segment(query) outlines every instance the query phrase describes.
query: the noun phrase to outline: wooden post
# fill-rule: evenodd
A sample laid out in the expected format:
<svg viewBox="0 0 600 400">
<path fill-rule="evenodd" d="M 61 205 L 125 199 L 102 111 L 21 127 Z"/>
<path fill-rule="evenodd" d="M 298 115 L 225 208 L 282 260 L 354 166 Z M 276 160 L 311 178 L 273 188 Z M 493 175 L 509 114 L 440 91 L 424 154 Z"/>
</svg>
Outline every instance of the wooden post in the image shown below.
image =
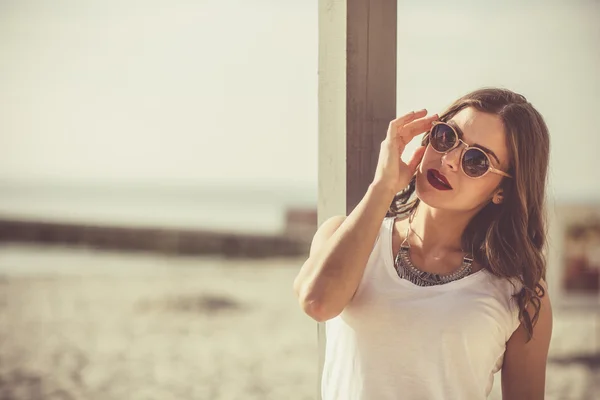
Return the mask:
<svg viewBox="0 0 600 400">
<path fill-rule="evenodd" d="M 396 68 L 397 0 L 319 0 L 319 142 L 318 197 L 318 225 L 333 215 L 348 215 L 362 199 L 374 176 L 380 145 L 384 138 L 390 121 L 396 117 Z M 326 339 L 324 322 L 317 326 L 319 347 L 317 400 L 322 398 L 320 389 Z"/>
</svg>

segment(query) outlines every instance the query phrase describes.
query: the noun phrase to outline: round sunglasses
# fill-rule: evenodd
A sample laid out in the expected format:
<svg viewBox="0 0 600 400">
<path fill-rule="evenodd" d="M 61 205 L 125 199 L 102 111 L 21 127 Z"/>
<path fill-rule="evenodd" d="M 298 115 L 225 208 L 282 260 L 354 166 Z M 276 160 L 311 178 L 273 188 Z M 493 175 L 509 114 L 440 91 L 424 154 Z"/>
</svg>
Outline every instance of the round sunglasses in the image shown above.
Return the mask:
<svg viewBox="0 0 600 400">
<path fill-rule="evenodd" d="M 465 148 L 461 154 L 461 158 L 460 163 L 462 171 L 468 176 L 472 178 L 480 178 L 484 176 L 489 172 L 495 173 L 512 179 L 512 176 L 502 171 L 492 167 L 490 158 L 486 152 L 479 148 L 474 146 L 470 146 L 461 139 L 455 129 L 450 125 L 444 122 L 438 121 L 434 121 L 433 126 L 429 134 L 429 142 L 434 151 L 444 154 L 449 152 L 460 145 L 461 143 L 465 145 Z"/>
</svg>

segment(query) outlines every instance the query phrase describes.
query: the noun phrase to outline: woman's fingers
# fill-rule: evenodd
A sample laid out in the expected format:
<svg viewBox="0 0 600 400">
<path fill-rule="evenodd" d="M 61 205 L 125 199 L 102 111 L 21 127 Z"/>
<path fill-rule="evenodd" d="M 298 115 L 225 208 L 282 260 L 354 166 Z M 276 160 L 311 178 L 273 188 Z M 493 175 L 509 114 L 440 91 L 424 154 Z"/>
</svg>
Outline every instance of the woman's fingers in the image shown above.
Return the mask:
<svg viewBox="0 0 600 400">
<path fill-rule="evenodd" d="M 415 120 L 424 117 L 427 113 L 427 109 L 423 109 L 418 111 L 413 111 L 405 115 L 395 119 L 390 122 L 390 126 L 388 130 L 388 136 L 392 136 L 392 138 L 397 135 L 398 129 Z"/>
<path fill-rule="evenodd" d="M 415 172 L 423 158 L 426 148 L 425 146 L 419 146 L 415 151 L 407 164 L 411 175 Z"/>
<path fill-rule="evenodd" d="M 392 123 L 402 126 L 415 119 L 424 117 L 427 113 L 427 109 L 423 109 L 418 111 L 413 111 L 407 114 L 392 121 Z"/>
<path fill-rule="evenodd" d="M 400 141 L 406 144 L 416 136 L 424 132 L 428 131 L 431 127 L 433 122 L 437 120 L 440 117 L 436 114 L 425 118 L 414 120 L 397 129 L 397 136 Z"/>
</svg>

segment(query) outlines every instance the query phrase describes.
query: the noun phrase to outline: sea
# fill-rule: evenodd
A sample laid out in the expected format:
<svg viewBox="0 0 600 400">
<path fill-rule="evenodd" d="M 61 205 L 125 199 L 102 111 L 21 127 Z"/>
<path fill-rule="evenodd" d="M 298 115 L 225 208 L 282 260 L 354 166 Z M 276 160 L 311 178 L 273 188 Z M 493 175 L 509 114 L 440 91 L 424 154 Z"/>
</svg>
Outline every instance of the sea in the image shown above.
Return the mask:
<svg viewBox="0 0 600 400">
<path fill-rule="evenodd" d="M 235 185 L 227 184 L 180 185 L 164 184 L 48 184 L 0 183 L 0 219 L 85 224 L 208 230 L 218 232 L 276 234 L 285 227 L 285 212 L 290 208 L 313 209 L 317 207 L 317 184 L 281 184 L 268 186 L 244 183 Z"/>
</svg>

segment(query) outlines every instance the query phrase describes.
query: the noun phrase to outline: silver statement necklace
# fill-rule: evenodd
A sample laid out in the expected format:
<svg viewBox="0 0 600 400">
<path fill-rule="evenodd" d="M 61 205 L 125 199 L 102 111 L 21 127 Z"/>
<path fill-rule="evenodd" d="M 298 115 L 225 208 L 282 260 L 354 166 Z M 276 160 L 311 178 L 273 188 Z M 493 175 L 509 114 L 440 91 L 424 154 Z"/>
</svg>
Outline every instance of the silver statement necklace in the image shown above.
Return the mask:
<svg viewBox="0 0 600 400">
<path fill-rule="evenodd" d="M 456 270 L 451 273 L 442 275 L 423 271 L 415 267 L 411 260 L 409 252 L 410 249 L 409 234 L 412 229 L 410 227 L 410 218 L 409 220 L 408 229 L 399 251 L 395 259 L 395 268 L 400 278 L 408 280 L 413 283 L 420 286 L 428 286 L 441 285 L 447 283 L 466 277 L 471 273 L 473 260 L 472 256 L 465 255 L 461 266 Z"/>
</svg>

